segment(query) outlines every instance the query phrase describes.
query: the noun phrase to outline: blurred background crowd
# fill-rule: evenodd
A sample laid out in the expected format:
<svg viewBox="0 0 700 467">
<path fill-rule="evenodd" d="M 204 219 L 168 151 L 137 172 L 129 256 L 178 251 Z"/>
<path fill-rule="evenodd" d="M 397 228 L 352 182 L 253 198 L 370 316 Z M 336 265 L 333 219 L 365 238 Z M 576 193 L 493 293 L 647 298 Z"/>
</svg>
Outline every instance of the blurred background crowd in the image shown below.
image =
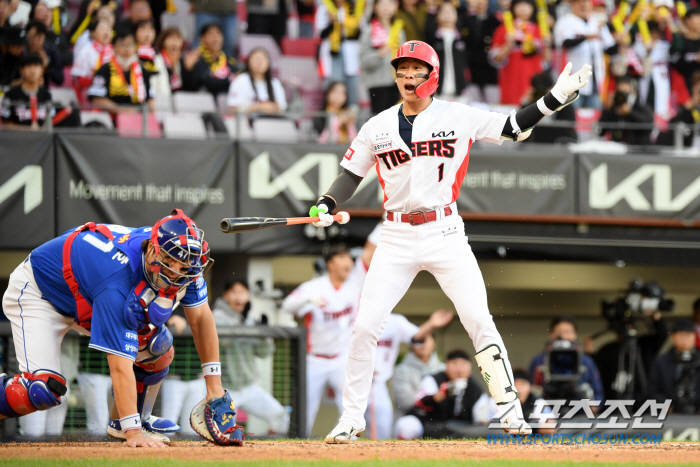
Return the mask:
<svg viewBox="0 0 700 467">
<path fill-rule="evenodd" d="M 642 0 L 635 2 L 607 0 L 271 0 L 0 0 L 0 86 L 3 90 L 2 125 L 38 128 L 53 126 L 91 126 L 116 130 L 125 135 L 147 128 L 150 136 L 175 135 L 185 129 L 194 137 L 220 134 L 241 138 L 256 136 L 256 118 L 292 121 L 292 125 L 278 122 L 276 137 L 348 144 L 365 119 L 399 102 L 390 60 L 405 40 L 423 40 L 434 46 L 442 62 L 438 97 L 505 111 L 534 102 L 552 87 L 560 70 L 570 60 L 575 70 L 590 62 L 595 73 L 573 108 L 566 109 L 541 124 L 550 128 L 534 133 L 534 142 L 577 142 L 592 136 L 632 145 L 678 144 L 669 130 L 678 122 L 693 127 L 700 119 L 700 10 L 694 1 Z M 682 134 L 685 146 L 693 145 L 694 134 L 688 130 Z M 595 123 L 594 135 L 586 135 L 580 129 Z"/>
</svg>

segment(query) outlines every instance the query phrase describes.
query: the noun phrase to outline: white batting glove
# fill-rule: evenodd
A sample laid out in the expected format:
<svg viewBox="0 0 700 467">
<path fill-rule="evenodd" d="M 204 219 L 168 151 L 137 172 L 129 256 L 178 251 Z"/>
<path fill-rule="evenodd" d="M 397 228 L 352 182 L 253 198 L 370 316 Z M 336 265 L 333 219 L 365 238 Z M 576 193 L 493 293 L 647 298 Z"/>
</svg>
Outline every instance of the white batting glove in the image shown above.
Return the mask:
<svg viewBox="0 0 700 467">
<path fill-rule="evenodd" d="M 328 207 L 324 204 L 320 204 L 320 205 L 312 207 L 310 211 L 310 217 L 319 217 L 319 221 L 313 223 L 314 226 L 319 227 L 329 227 L 334 222 L 332 214 L 328 214 Z"/>
<path fill-rule="evenodd" d="M 560 75 L 555 85 L 551 91 L 552 95 L 562 104 L 566 102 L 569 96 L 585 86 L 589 83 L 588 79 L 592 74 L 592 65 L 586 64 L 577 72 L 571 75 L 572 63 L 569 62 Z"/>
</svg>

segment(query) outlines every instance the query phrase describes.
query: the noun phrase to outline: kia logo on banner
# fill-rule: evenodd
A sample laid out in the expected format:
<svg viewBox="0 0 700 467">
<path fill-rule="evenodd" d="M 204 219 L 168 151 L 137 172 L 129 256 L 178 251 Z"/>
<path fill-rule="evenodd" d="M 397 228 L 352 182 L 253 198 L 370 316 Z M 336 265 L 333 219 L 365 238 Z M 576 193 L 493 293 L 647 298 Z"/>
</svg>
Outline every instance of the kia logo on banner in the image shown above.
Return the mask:
<svg viewBox="0 0 700 467">
<path fill-rule="evenodd" d="M 0 204 L 5 201 L 18 191 L 24 189 L 23 206 L 23 210 L 24 214 L 28 214 L 40 205 L 43 199 L 43 186 L 42 167 L 37 165 L 28 165 L 21 169 L 21 170 L 0 186 Z"/>
<path fill-rule="evenodd" d="M 700 169 L 696 160 L 642 156 L 638 157 L 596 156 L 581 156 L 580 187 L 583 202 L 581 208 L 582 214 L 602 214 L 637 217 L 644 216 L 686 218 L 700 218 Z"/>
</svg>

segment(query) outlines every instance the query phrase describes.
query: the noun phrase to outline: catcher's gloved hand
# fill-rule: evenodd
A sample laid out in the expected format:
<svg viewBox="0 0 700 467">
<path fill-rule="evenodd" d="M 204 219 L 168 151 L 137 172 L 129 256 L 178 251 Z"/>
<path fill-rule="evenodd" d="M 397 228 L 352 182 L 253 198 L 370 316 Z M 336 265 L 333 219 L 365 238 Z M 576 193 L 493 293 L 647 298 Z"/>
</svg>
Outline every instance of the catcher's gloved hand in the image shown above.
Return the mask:
<svg viewBox="0 0 700 467">
<path fill-rule="evenodd" d="M 591 65 L 586 64 L 577 72 L 571 75 L 572 63 L 568 62 L 551 91 L 552 95 L 561 103 L 565 103 L 570 96 L 588 84 L 588 79 L 592 74 Z"/>
<path fill-rule="evenodd" d="M 334 221 L 332 216 L 329 212 L 328 207 L 324 204 L 320 204 L 317 206 L 313 206 L 310 208 L 309 215 L 311 217 L 319 216 L 319 221 L 313 223 L 314 226 L 319 227 L 327 227 L 331 225 Z"/>
<path fill-rule="evenodd" d="M 204 399 L 193 408 L 190 417 L 190 422 L 193 429 L 201 436 L 207 440 L 215 444 L 224 446 L 229 445 L 242 446 L 246 433 L 244 433 L 243 428 L 235 423 L 235 417 L 236 413 L 233 401 L 227 389 L 223 397 L 213 399 L 208 402 Z"/>
</svg>

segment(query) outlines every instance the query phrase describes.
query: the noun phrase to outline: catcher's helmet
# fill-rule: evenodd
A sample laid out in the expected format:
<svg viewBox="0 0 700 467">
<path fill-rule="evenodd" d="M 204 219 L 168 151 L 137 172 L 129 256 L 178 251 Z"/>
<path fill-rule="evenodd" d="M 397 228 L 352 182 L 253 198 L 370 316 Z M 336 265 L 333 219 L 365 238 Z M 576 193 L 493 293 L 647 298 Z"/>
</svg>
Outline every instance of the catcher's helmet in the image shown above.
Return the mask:
<svg viewBox="0 0 700 467">
<path fill-rule="evenodd" d="M 430 97 L 437 89 L 438 85 L 440 65 L 438 56 L 434 49 L 427 43 L 420 41 L 408 41 L 401 46 L 397 51 L 395 58 L 390 62 L 396 70 L 401 59 L 406 58 L 410 58 L 420 60 L 426 63 L 430 69 L 430 72 L 427 80 L 419 85 L 415 89 L 415 94 L 420 98 Z"/>
<path fill-rule="evenodd" d="M 196 226 L 196 224 L 179 209 L 174 209 L 171 215 L 160 220 L 153 226 L 150 239 L 157 255 L 155 260 L 149 264 L 144 257 L 142 262 L 144 275 L 153 288 L 160 289 L 167 294 L 173 294 L 202 275 L 207 267 L 214 261 L 209 258 L 209 248 L 207 243 L 203 238 L 204 232 Z M 164 253 L 176 263 L 169 266 L 159 261 L 160 253 Z M 175 279 L 171 279 L 162 272 L 165 269 L 176 274 Z"/>
</svg>

